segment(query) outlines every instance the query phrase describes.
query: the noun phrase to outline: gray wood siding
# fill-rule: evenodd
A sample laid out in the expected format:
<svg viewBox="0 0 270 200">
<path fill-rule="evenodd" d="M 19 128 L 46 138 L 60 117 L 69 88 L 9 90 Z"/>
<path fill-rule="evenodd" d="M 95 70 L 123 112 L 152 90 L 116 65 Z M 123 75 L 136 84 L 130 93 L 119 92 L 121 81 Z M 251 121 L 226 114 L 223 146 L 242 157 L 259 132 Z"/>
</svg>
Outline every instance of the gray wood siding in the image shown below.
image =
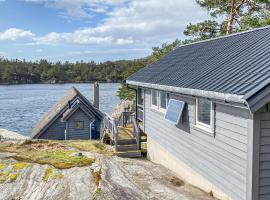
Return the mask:
<svg viewBox="0 0 270 200">
<path fill-rule="evenodd" d="M 84 113 L 81 109 L 79 109 L 74 113 L 73 113 L 71 117 L 68 119 L 67 124 L 67 130 L 68 128 L 67 134 L 68 132 L 67 136 L 69 140 L 84 139 L 90 139 L 90 123 L 92 120 L 92 118 L 90 122 L 90 117 Z M 83 121 L 84 123 L 84 127 L 81 129 L 76 129 L 75 126 L 75 121 Z"/>
<path fill-rule="evenodd" d="M 247 109 L 216 103 L 215 115 L 215 137 L 195 126 L 195 98 L 171 94 L 171 98 L 183 100 L 187 104 L 184 110 L 182 124 L 175 126 L 171 124 L 164 119 L 164 114 L 151 108 L 150 103 L 151 96 L 150 90 L 146 90 L 145 99 L 145 132 L 153 139 L 169 151 L 173 155 L 187 164 L 235 200 L 246 200 L 247 150 L 247 146 L 248 140 L 247 136 L 248 130 L 248 121 L 249 113 Z"/>
<path fill-rule="evenodd" d="M 66 123 L 61 122 L 61 118 L 59 117 L 58 119 L 54 121 L 52 125 L 38 138 L 40 139 L 57 140 L 65 140 L 65 133 Z"/>
<path fill-rule="evenodd" d="M 259 199 L 262 200 L 269 200 L 270 198 L 270 112 L 263 112 L 261 113 L 260 114 L 260 139 L 259 164 Z"/>
</svg>

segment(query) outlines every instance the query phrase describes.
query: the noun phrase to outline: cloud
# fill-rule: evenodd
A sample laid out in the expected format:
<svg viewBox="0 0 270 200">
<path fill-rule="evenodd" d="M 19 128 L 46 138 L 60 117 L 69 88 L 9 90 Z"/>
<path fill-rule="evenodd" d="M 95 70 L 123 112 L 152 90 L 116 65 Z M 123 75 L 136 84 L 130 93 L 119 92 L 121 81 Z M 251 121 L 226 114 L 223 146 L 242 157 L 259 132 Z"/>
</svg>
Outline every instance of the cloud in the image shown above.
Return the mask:
<svg viewBox="0 0 270 200">
<path fill-rule="evenodd" d="M 138 0 L 132 0 L 126 6 L 118 7 L 107 13 L 107 18 L 95 27 L 88 27 L 76 30 L 74 32 L 64 33 L 60 33 L 52 32 L 40 37 L 35 38 L 36 43 L 41 44 L 58 44 L 62 43 L 77 44 L 105 44 L 126 45 L 133 44 L 137 42 L 148 42 L 153 44 L 174 39 L 182 34 L 184 28 L 188 23 L 198 21 L 206 17 L 206 13 L 201 10 L 196 3 L 189 0 L 167 0 L 165 4 L 163 0 L 150 0 L 146 1 Z M 62 0 L 58 2 L 66 2 L 73 3 L 79 6 L 87 1 L 82 0 L 76 1 Z M 103 0 L 104 3 L 119 4 L 123 3 L 123 1 Z M 93 4 L 97 2 L 93 0 L 86 2 L 91 2 Z"/>
<path fill-rule="evenodd" d="M 35 36 L 32 32 L 28 30 L 24 30 L 15 28 L 10 28 L 3 32 L 0 32 L 0 40 L 10 40 L 14 41 L 20 39 L 33 38 Z"/>
<path fill-rule="evenodd" d="M 96 13 L 106 13 L 110 8 L 111 7 L 122 5 L 129 0 L 23 0 L 27 2 L 37 3 L 41 3 L 47 6 L 47 7 L 51 7 L 59 9 L 64 11 L 65 12 L 60 12 L 60 15 L 66 18 L 68 17 L 66 16 L 82 18 L 87 18 L 91 17 Z"/>
</svg>

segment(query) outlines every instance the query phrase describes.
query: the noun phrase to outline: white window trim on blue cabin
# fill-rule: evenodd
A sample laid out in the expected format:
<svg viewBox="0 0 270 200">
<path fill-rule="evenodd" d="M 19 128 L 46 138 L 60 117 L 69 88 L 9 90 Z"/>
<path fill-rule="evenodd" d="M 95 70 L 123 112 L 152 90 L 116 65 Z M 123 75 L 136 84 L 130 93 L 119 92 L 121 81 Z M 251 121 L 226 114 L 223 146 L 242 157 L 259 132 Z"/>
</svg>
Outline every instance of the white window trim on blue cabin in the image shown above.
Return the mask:
<svg viewBox="0 0 270 200">
<path fill-rule="evenodd" d="M 151 104 L 151 108 L 164 114 L 165 114 L 167 109 L 168 103 L 168 93 L 164 91 L 154 90 L 156 89 L 151 89 L 151 102 L 150 100 Z M 160 92 L 165 92 L 166 94 L 166 109 L 162 108 L 161 109 L 160 102 Z M 157 92 L 157 105 L 153 105 L 152 102 L 152 97 L 153 99 L 152 92 L 155 91 Z"/>
<path fill-rule="evenodd" d="M 151 89 L 151 108 L 156 109 L 154 110 L 158 110 L 158 103 L 159 105 L 158 101 L 159 95 L 158 96 L 159 92 L 158 90 Z M 153 105 L 152 103 L 153 95 L 153 91 L 156 91 L 157 93 L 157 98 L 156 96 L 157 100 L 157 105 Z"/>
<path fill-rule="evenodd" d="M 208 100 L 210 103 L 210 125 L 204 123 L 199 121 L 198 118 L 198 99 L 204 99 L 202 98 L 196 98 L 195 109 L 195 127 L 196 127 L 203 130 L 203 131 L 207 131 L 206 132 L 211 134 L 212 136 L 214 133 L 214 110 L 213 101 L 209 100 Z"/>
<path fill-rule="evenodd" d="M 143 107 L 145 103 L 145 94 L 144 96 L 145 92 L 145 89 L 141 87 L 140 87 L 138 87 L 137 94 L 137 104 L 139 107 Z M 138 93 L 139 89 L 140 88 L 141 89 L 143 101 L 143 104 L 140 104 L 139 101 L 139 91 Z M 152 97 L 152 93 L 151 91 L 151 95 Z"/>
</svg>

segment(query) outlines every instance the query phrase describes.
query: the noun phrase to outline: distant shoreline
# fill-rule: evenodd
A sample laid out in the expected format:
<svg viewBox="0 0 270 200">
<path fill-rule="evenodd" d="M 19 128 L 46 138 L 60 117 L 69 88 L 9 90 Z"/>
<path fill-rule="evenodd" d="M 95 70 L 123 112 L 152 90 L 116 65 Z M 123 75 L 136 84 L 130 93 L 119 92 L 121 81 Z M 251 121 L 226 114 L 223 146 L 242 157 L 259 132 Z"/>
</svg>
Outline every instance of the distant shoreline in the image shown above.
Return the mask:
<svg viewBox="0 0 270 200">
<path fill-rule="evenodd" d="M 32 83 L 0 83 L 0 87 L 2 85 L 28 85 L 43 84 L 49 84 L 53 85 L 56 84 L 54 85 L 58 84 L 56 85 L 63 84 L 85 84 L 89 83 L 92 84 L 96 82 L 97 81 L 83 81 L 81 82 L 60 82 L 52 83 L 48 82 Z M 102 81 L 98 81 L 100 83 L 119 83 L 119 84 L 123 82 L 121 81 L 116 82 Z"/>
</svg>

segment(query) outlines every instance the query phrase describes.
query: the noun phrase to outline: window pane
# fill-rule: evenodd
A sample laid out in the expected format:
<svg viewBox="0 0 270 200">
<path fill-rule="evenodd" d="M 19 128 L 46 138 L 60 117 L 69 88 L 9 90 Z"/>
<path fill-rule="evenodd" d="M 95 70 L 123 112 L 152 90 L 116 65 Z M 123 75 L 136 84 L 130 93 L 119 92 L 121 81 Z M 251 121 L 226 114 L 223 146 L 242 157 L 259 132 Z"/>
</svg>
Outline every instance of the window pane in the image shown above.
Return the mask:
<svg viewBox="0 0 270 200">
<path fill-rule="evenodd" d="M 78 129 L 83 129 L 84 127 L 84 122 L 82 121 L 77 121 L 73 122 L 75 123 L 75 128 Z"/>
<path fill-rule="evenodd" d="M 152 90 L 152 105 L 157 106 L 157 91 L 156 90 Z"/>
<path fill-rule="evenodd" d="M 208 125 L 210 125 L 211 115 L 210 117 L 211 113 L 211 102 L 207 100 L 199 99 L 198 100 L 198 104 L 197 111 L 198 117 L 198 121 Z"/>
<path fill-rule="evenodd" d="M 142 88 L 138 88 L 138 103 L 139 105 L 143 105 L 143 104 L 144 98 L 143 100 L 144 96 L 143 93 L 143 89 Z"/>
<path fill-rule="evenodd" d="M 160 92 L 160 108 L 166 109 L 167 107 L 167 93 L 165 92 Z"/>
</svg>

